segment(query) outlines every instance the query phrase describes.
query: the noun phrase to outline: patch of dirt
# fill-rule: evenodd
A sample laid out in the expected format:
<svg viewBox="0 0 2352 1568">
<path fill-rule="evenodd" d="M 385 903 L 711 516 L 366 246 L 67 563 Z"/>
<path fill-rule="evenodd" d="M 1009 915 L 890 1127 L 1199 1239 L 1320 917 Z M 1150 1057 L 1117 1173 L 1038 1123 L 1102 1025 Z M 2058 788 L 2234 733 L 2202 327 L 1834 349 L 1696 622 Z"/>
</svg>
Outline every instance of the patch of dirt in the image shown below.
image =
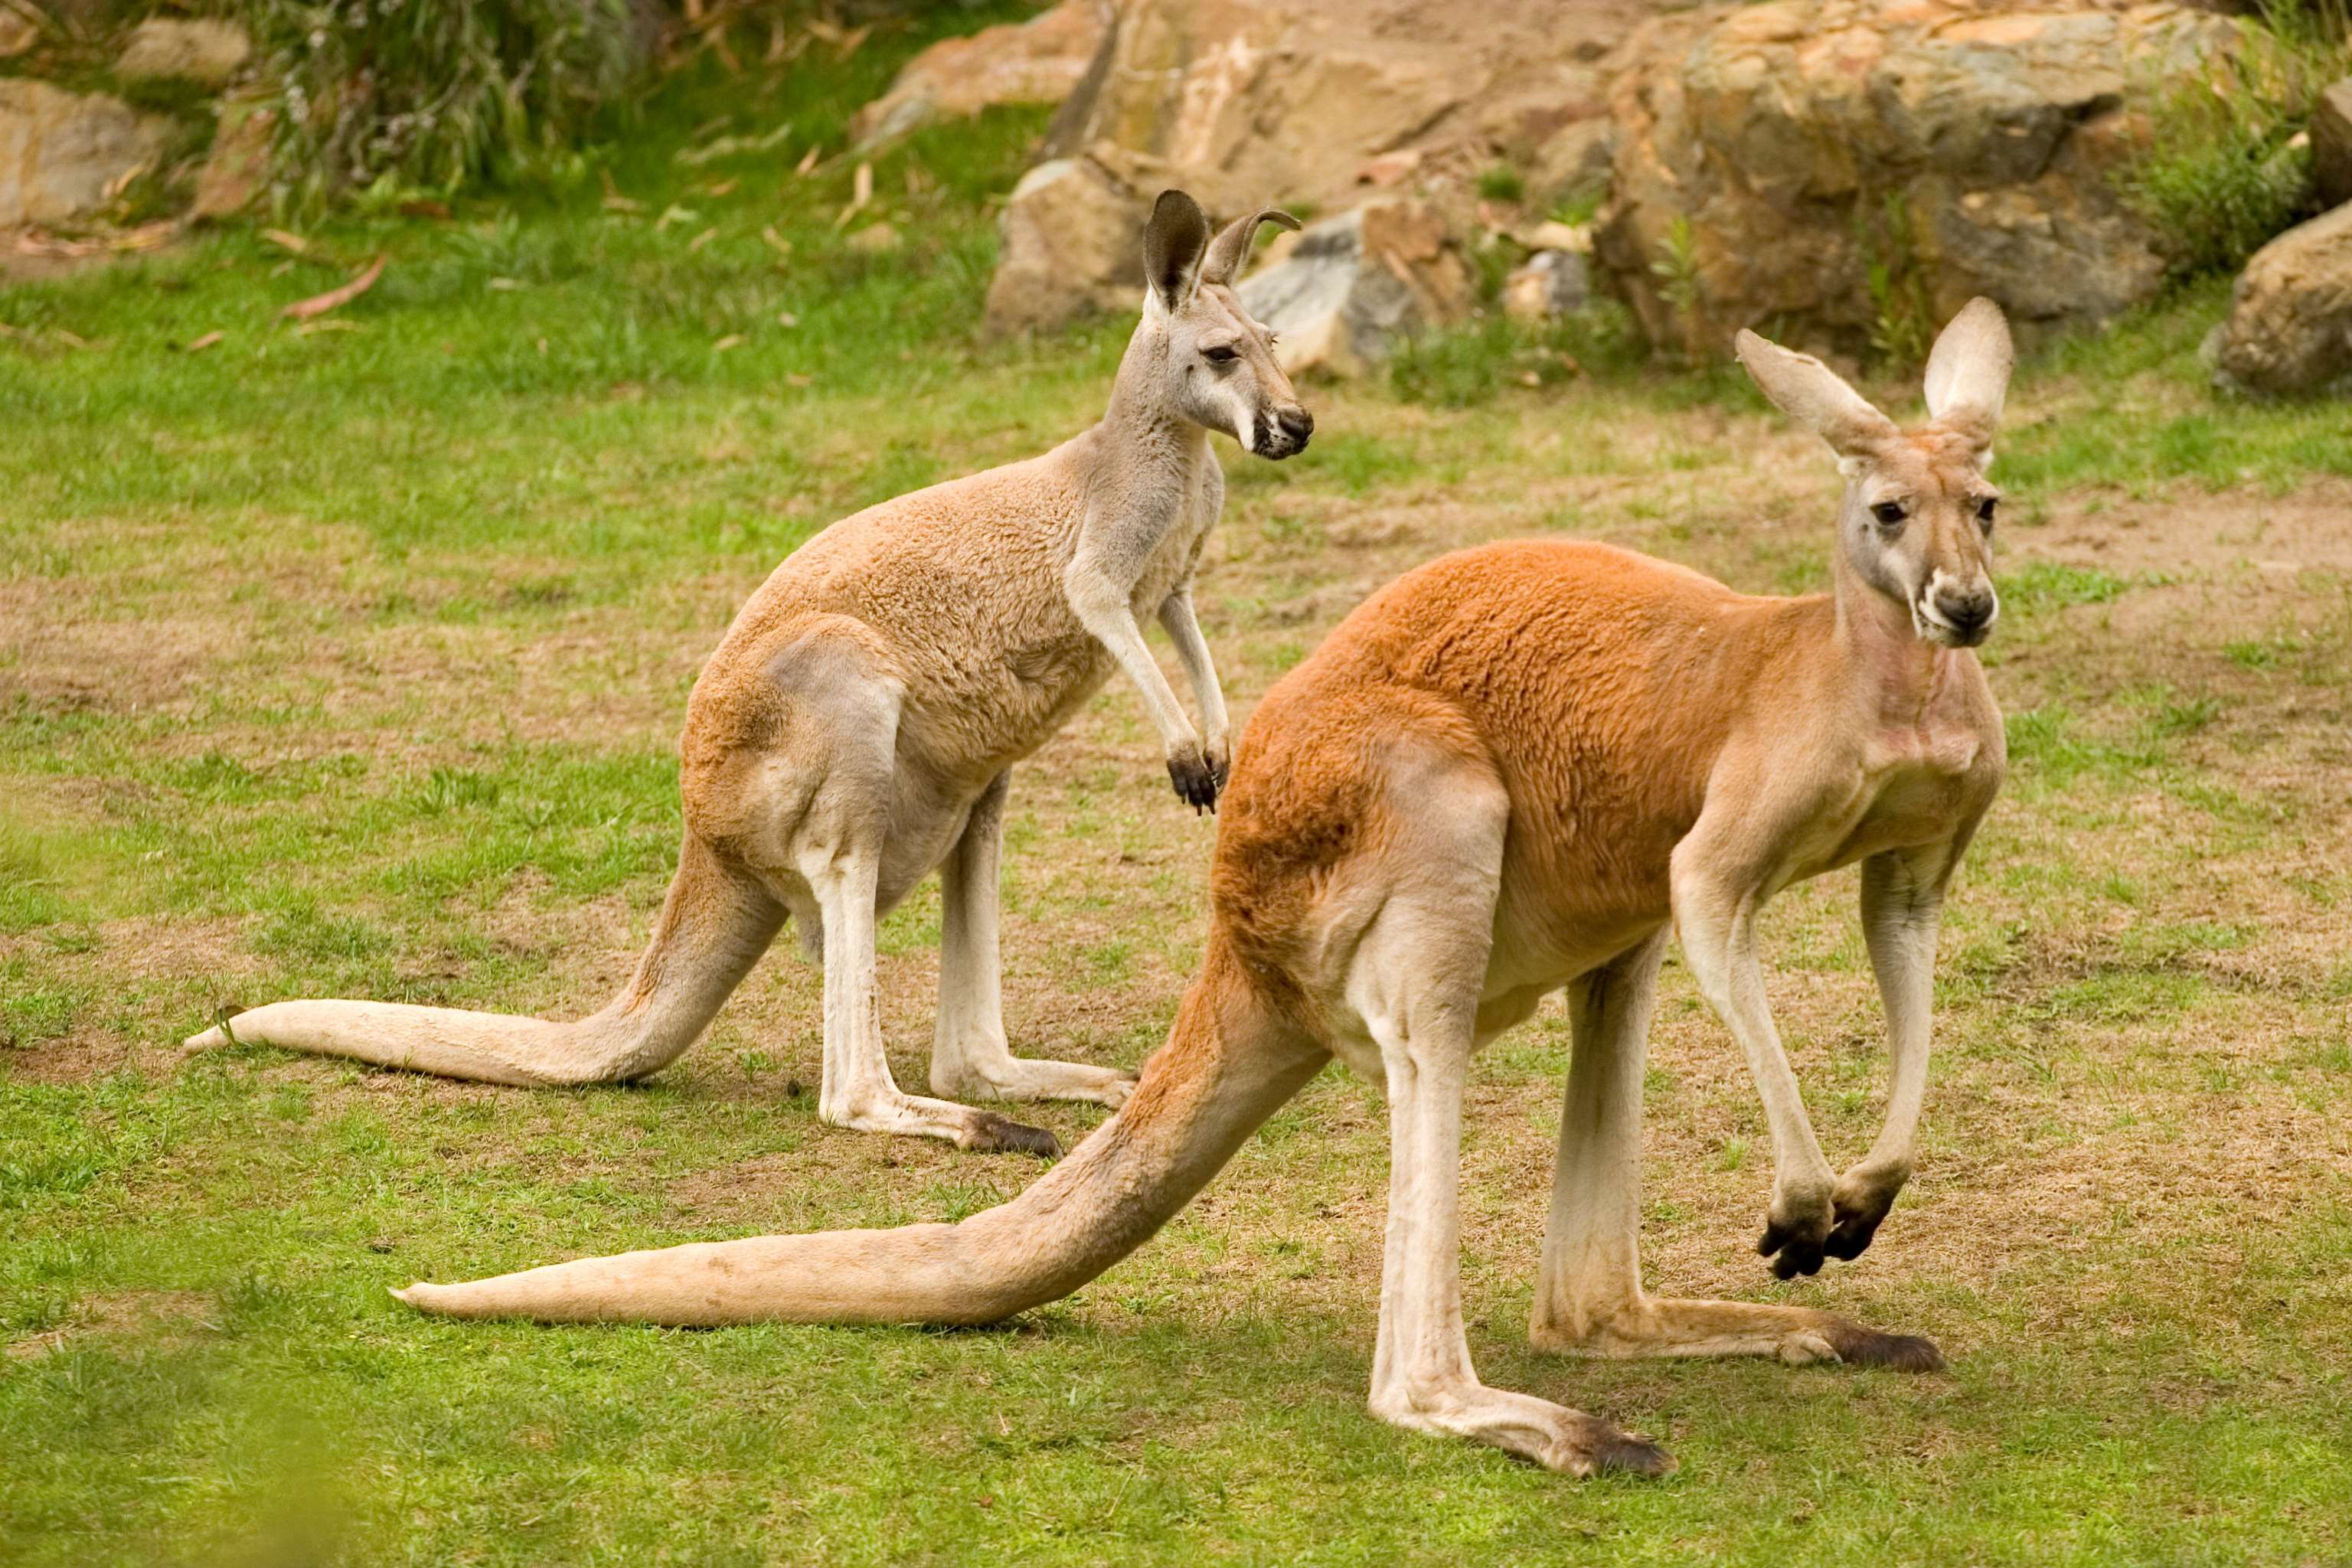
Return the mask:
<svg viewBox="0 0 2352 1568">
<path fill-rule="evenodd" d="M 66 1322 L 7 1344 L 5 1354 L 9 1363 L 27 1363 L 80 1342 L 134 1345 L 140 1348 L 166 1348 L 182 1343 L 217 1325 L 208 1321 L 217 1310 L 217 1303 L 208 1295 L 184 1291 L 130 1291 L 87 1296 L 76 1304 Z"/>
<path fill-rule="evenodd" d="M 2046 525 L 2011 532 L 2002 543 L 2013 561 L 2045 559 L 2099 568 L 2121 575 L 2222 580 L 2248 572 L 2288 580 L 2309 569 L 2352 574 L 2352 480 L 2327 478 L 2280 497 L 2244 489 L 2213 493 L 2181 486 L 2159 497 L 2141 500 L 2093 497 L 2061 498 L 2053 507 Z"/>
</svg>

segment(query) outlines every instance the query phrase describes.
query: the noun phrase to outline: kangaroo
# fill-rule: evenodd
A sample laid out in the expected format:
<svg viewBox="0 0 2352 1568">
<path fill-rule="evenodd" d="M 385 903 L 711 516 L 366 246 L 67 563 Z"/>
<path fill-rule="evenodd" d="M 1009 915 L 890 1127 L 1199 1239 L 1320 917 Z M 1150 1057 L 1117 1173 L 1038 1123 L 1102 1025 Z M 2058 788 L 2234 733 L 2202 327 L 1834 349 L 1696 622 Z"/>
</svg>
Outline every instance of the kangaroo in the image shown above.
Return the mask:
<svg viewBox="0 0 2352 1568">
<path fill-rule="evenodd" d="M 1827 439 L 1845 476 L 1832 593 L 1793 599 L 1746 596 L 1686 569 L 1594 542 L 1507 542 L 1439 558 L 1375 595 L 1267 694 L 1244 732 L 1216 843 L 1204 962 L 1126 1106 L 1016 1199 L 957 1224 L 747 1239 L 573 1261 L 459 1285 L 416 1284 L 394 1294 L 430 1313 L 550 1321 L 990 1322 L 1068 1293 L 1135 1248 L 1199 1190 L 1248 1135 L 1335 1055 L 1387 1087 L 1391 1131 L 1390 1204 L 1370 1407 L 1398 1426 L 1474 1438 L 1567 1473 L 1669 1470 L 1667 1453 L 1604 1419 L 1478 1381 L 1467 1350 L 1459 1285 L 1458 1145 L 1471 1056 L 1564 986 L 1574 1044 L 1529 1332 L 1538 1349 L 1612 1356 L 1761 1355 L 1935 1370 L 1937 1347 L 1811 1308 L 1650 1296 L 1638 1250 L 1641 1100 L 1648 1023 L 1669 930 L 1762 1084 L 1780 1166 L 1763 1249 L 1784 1277 L 1864 1249 L 1909 1171 L 1928 1054 L 1930 971 L 1945 888 L 2004 773 L 2003 729 L 1975 653 L 1997 617 L 1988 550 L 1997 495 L 1984 477 L 2012 355 L 2000 310 L 1976 300 L 1938 337 L 1925 374 L 1930 423 L 1904 432 L 1819 363 L 1742 332 L 1738 353 L 1773 403 Z M 1894 1079 L 1884 1129 L 1867 1157 L 1840 1178 L 1822 1162 L 1765 1004 L 1753 930 L 1758 909 L 1786 885 L 1858 861 L 1867 945 L 1887 1010 Z"/>
<path fill-rule="evenodd" d="M 997 921 L 1001 828 L 1011 769 L 1049 740 L 1118 667 L 1143 695 L 1180 798 L 1213 810 L 1230 768 L 1229 718 L 1192 601 L 1196 564 L 1224 494 L 1209 433 L 1223 430 L 1257 456 L 1279 460 L 1305 448 L 1314 426 L 1272 353 L 1273 336 L 1244 310 L 1231 288 L 1262 223 L 1297 229 L 1289 215 L 1264 209 L 1216 234 L 1189 195 L 1169 190 L 1158 200 L 1144 234 L 1145 303 L 1100 423 L 1045 454 L 898 498 L 834 523 L 784 561 L 749 600 L 692 689 L 681 748 L 685 836 L 677 870 L 635 975 L 604 1010 L 578 1023 L 360 1001 L 287 1000 L 243 1012 L 186 1042 L 196 1050 L 239 1039 L 481 1081 L 530 1086 L 625 1082 L 656 1073 L 688 1047 L 792 917 L 824 973 L 821 1120 L 847 1129 L 947 1138 L 963 1149 L 1060 1152 L 1051 1133 L 946 1098 L 1063 1098 L 1119 1106 L 1133 1087 L 1132 1073 L 1011 1055 L 1002 1016 Z M 934 868 L 942 879 L 940 996 L 928 1099 L 901 1092 L 888 1069 L 877 1010 L 876 923 Z M 1202 711 L 1196 731 L 1144 643 L 1137 617 L 1148 610 L 1166 629 Z"/>
</svg>

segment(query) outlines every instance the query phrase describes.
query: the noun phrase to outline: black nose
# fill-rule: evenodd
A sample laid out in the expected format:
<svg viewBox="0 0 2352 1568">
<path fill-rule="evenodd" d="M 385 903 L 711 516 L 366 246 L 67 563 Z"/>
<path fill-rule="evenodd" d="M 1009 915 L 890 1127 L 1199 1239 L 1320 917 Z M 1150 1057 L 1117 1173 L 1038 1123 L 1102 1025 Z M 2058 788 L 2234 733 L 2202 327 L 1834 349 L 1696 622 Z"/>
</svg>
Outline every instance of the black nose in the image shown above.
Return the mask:
<svg viewBox="0 0 2352 1568">
<path fill-rule="evenodd" d="M 1937 609 L 1963 637 L 1971 637 L 1982 632 L 1992 621 L 1996 609 L 1996 600 L 1989 585 L 1966 590 L 1942 593 L 1937 596 Z"/>
<path fill-rule="evenodd" d="M 1314 428 L 1312 415 L 1301 406 L 1292 409 L 1276 411 L 1276 420 L 1283 434 L 1302 447 L 1307 444 Z"/>
</svg>

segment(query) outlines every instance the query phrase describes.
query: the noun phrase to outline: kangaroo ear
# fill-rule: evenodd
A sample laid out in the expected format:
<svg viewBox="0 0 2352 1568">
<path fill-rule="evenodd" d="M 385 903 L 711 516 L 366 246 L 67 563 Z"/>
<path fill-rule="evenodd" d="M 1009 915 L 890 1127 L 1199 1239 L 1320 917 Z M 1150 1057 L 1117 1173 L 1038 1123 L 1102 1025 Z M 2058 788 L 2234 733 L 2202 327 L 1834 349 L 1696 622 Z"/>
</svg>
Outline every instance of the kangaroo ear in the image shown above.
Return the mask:
<svg viewBox="0 0 2352 1568">
<path fill-rule="evenodd" d="M 1209 237 L 1208 221 L 1198 205 L 1186 192 L 1171 189 L 1160 193 L 1146 228 L 1144 242 L 1146 281 L 1166 310 L 1178 310 L 1189 300 L 1197 286 Z"/>
<path fill-rule="evenodd" d="M 1819 360 L 1776 345 L 1744 329 L 1736 337 L 1737 354 L 1766 396 L 1790 417 L 1822 437 L 1841 459 L 1870 457 L 1899 435 L 1892 422 Z"/>
<path fill-rule="evenodd" d="M 1250 253 L 1259 226 L 1269 222 L 1283 229 L 1296 231 L 1302 226 L 1299 220 L 1280 209 L 1265 208 L 1232 222 L 1212 241 L 1202 271 L 1202 282 L 1228 287 L 1238 276 Z"/>
<path fill-rule="evenodd" d="M 2000 416 L 2014 360 L 2013 342 L 2001 310 L 1989 299 L 1979 297 L 1969 302 L 1944 329 L 1932 349 L 1925 372 L 1926 398 L 1931 417 L 1968 437 L 1979 454 L 1989 451 Z"/>
</svg>

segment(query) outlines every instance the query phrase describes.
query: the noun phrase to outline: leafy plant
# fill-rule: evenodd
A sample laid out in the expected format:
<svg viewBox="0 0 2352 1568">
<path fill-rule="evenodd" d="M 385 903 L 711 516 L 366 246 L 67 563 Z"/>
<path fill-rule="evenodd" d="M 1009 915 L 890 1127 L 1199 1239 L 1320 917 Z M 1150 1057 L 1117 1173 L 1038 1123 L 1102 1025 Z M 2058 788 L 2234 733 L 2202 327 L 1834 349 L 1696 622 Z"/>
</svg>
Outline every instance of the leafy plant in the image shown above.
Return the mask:
<svg viewBox="0 0 2352 1568">
<path fill-rule="evenodd" d="M 638 37 L 628 0 L 346 0 L 339 5 L 285 0 L 241 0 L 238 8 L 266 56 L 265 78 L 276 87 L 281 195 L 303 205 L 342 192 L 385 186 L 451 191 L 479 177 L 507 174 L 570 147 L 589 118 L 618 98 L 630 80 Z"/>
<path fill-rule="evenodd" d="M 1875 228 L 1857 217 L 1864 250 L 1869 258 L 1866 280 L 1873 306 L 1872 349 L 1884 359 L 1907 367 L 1923 363 L 1935 336 L 1936 312 L 1925 270 L 1918 262 L 1911 209 L 1901 192 L 1889 193 L 1880 209 L 1880 220 Z"/>
<path fill-rule="evenodd" d="M 1515 203 L 1521 201 L 1526 194 L 1524 179 L 1517 170 L 1506 163 L 1497 163 L 1481 173 L 1476 183 L 1477 195 L 1489 200 Z"/>
<path fill-rule="evenodd" d="M 2156 229 L 2177 277 L 2234 269 L 2268 240 L 2309 213 L 2308 147 L 2297 142 L 2320 90 L 2352 68 L 2352 43 L 2347 37 L 2347 0 L 2270 0 L 2259 16 L 2242 21 L 2242 47 L 2230 68 L 2204 74 L 2160 95 L 2150 116 L 2151 136 L 2144 153 L 2117 177 L 2121 195 Z"/>
<path fill-rule="evenodd" d="M 1702 291 L 1695 237 L 1686 216 L 1677 214 L 1670 224 L 1663 242 L 1662 254 L 1651 260 L 1649 269 L 1658 280 L 1657 293 L 1680 329 L 1685 353 L 1701 339 L 1700 320 Z"/>
</svg>

